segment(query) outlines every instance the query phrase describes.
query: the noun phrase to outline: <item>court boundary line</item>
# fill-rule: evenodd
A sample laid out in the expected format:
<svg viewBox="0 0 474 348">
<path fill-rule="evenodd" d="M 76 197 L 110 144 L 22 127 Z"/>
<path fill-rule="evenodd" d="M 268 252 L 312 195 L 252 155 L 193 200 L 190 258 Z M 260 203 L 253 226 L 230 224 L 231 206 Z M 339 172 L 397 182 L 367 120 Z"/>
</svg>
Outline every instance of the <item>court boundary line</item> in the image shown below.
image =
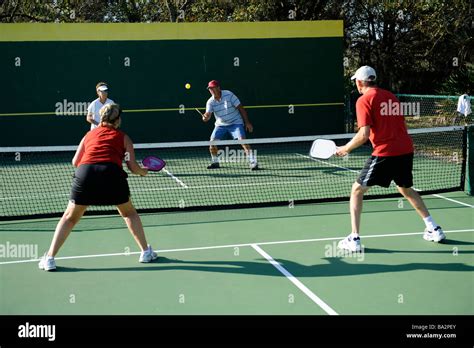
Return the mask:
<svg viewBox="0 0 474 348">
<path fill-rule="evenodd" d="M 343 169 L 349 171 L 357 173 L 359 173 L 359 171 L 353 170 L 349 168 L 344 167 L 333 164 L 326 161 L 320 160 L 312 157 L 297 153 L 295 153 L 296 155 L 310 159 L 314 161 L 317 161 L 325 164 Z M 465 206 L 472 208 L 474 208 L 474 205 L 470 205 L 470 204 L 459 201 L 446 197 L 443 196 L 439 194 L 431 194 L 431 196 L 432 196 L 456 203 Z M 420 191 L 420 190 L 414 187 L 412 188 L 416 191 Z M 393 185 L 393 183 L 390 184 Z"/>
<path fill-rule="evenodd" d="M 446 197 L 443 196 L 438 194 L 432 194 L 432 196 L 439 198 L 440 198 L 462 205 L 472 208 L 474 208 L 474 205 L 469 205 L 471 204 L 466 203 L 456 200 Z"/>
<path fill-rule="evenodd" d="M 169 171 L 165 168 L 163 168 L 163 171 L 174 180 L 180 185 L 185 188 L 189 188 L 188 185 L 187 185 L 177 177 L 175 176 Z"/>
<path fill-rule="evenodd" d="M 301 282 L 298 278 L 294 276 L 284 267 L 280 263 L 276 261 L 267 253 L 256 244 L 251 244 L 251 247 L 262 256 L 273 266 L 281 273 L 298 288 L 309 298 L 328 314 L 331 315 L 338 315 L 338 313 L 319 297 Z"/>
<path fill-rule="evenodd" d="M 160 254 L 163 253 L 189 251 L 219 249 L 241 247 L 248 247 L 253 245 L 271 245 L 286 244 L 301 243 L 338 240 L 345 238 L 347 236 L 342 236 L 340 237 L 314 238 L 314 239 L 286 240 L 282 241 L 260 242 L 246 243 L 223 245 L 213 246 L 195 247 L 175 249 L 154 250 Z M 103 254 L 84 255 L 74 256 L 56 257 L 55 260 L 62 260 L 77 259 L 101 257 L 123 256 L 137 255 L 141 253 L 138 251 L 136 252 L 127 252 Z M 425 232 L 410 232 L 408 233 L 380 234 L 362 236 L 362 239 L 407 236 L 420 235 Z M 38 262 L 40 259 L 27 259 L 25 260 L 21 260 L 0 262 L 0 265 L 26 263 Z M 474 228 L 470 229 L 450 230 L 443 232 L 448 233 L 455 233 L 474 232 Z"/>
</svg>

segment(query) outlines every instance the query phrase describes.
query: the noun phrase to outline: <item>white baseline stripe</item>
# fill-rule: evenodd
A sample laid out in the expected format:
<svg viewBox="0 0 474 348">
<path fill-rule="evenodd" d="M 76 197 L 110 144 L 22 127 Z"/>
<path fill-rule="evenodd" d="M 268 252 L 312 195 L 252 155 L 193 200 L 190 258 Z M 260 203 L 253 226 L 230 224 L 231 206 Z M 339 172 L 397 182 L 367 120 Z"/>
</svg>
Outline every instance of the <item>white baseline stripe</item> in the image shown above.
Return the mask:
<svg viewBox="0 0 474 348">
<path fill-rule="evenodd" d="M 343 236 L 341 237 L 333 237 L 312 239 L 292 240 L 280 241 L 264 242 L 248 243 L 224 245 L 200 247 L 173 249 L 155 250 L 160 253 L 206 250 L 227 248 L 244 247 L 251 246 L 252 244 L 261 245 L 275 245 L 282 244 L 301 243 L 325 241 L 340 240 L 347 236 Z M 140 252 L 132 252 L 128 253 L 119 253 L 101 254 L 77 256 L 57 257 L 56 260 L 78 259 L 85 258 L 105 257 L 114 256 L 127 256 L 136 254 L 140 254 Z M 363 236 L 363 238 L 379 238 L 388 237 L 407 236 L 423 234 L 425 232 L 412 232 L 410 233 L 387 234 L 379 235 L 371 235 Z M 11 264 L 37 262 L 40 259 L 27 259 L 23 260 L 0 262 L 0 265 Z M 462 230 L 457 230 L 443 231 L 446 233 L 454 233 L 473 232 L 474 229 L 464 229 Z"/>
<path fill-rule="evenodd" d="M 462 205 L 472 208 L 474 208 L 474 205 L 471 205 L 460 201 L 445 197 L 441 195 L 437 194 L 432 194 L 432 196 L 433 196 L 447 200 Z"/>
<path fill-rule="evenodd" d="M 281 264 L 276 261 L 268 254 L 256 244 L 251 244 L 252 248 L 254 249 L 268 261 L 306 295 L 329 315 L 339 315 L 333 309 L 309 289 L 295 277 L 285 268 Z"/>
<path fill-rule="evenodd" d="M 186 188 L 187 188 L 189 187 L 180 180 L 180 179 L 175 176 L 170 172 L 166 169 L 164 167 L 163 171 L 167 174 L 179 184 L 183 187 Z"/>
</svg>

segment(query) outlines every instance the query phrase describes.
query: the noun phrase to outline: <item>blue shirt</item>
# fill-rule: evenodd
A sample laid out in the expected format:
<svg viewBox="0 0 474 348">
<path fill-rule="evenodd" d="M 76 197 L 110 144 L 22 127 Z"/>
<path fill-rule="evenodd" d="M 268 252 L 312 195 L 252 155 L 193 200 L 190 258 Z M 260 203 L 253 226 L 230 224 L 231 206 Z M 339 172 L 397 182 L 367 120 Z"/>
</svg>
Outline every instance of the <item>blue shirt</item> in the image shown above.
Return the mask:
<svg viewBox="0 0 474 348">
<path fill-rule="evenodd" d="M 206 104 L 206 112 L 210 113 L 214 113 L 216 119 L 215 126 L 225 126 L 244 123 L 240 113 L 237 107 L 241 104 L 239 99 L 230 91 L 226 90 L 221 90 L 221 98 L 218 102 L 212 95 L 208 100 Z"/>
</svg>

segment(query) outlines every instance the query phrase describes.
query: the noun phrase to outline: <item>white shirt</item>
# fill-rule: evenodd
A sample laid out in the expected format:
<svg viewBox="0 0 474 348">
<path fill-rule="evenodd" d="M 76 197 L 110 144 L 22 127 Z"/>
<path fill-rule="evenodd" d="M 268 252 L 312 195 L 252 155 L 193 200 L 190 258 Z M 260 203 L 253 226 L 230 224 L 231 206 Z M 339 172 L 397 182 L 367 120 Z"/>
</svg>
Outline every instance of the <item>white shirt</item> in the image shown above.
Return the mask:
<svg viewBox="0 0 474 348">
<path fill-rule="evenodd" d="M 241 104 L 238 98 L 230 91 L 226 90 L 221 90 L 221 98 L 218 102 L 212 95 L 208 100 L 206 104 L 206 112 L 210 113 L 214 113 L 216 119 L 215 126 L 226 126 L 236 124 L 242 124 L 244 123 L 239 110 L 236 108 Z"/>
<path fill-rule="evenodd" d="M 98 123 L 100 123 L 100 116 L 99 112 L 101 108 L 105 105 L 114 103 L 114 101 L 108 98 L 106 100 L 104 104 L 101 103 L 99 97 L 89 104 L 87 111 L 88 114 L 93 114 L 93 119 Z M 91 130 L 95 129 L 98 126 L 94 124 L 91 124 Z"/>
<path fill-rule="evenodd" d="M 459 97 L 457 107 L 457 111 L 465 116 L 467 116 L 472 113 L 471 109 L 471 105 L 469 96 L 466 94 L 464 94 Z"/>
</svg>

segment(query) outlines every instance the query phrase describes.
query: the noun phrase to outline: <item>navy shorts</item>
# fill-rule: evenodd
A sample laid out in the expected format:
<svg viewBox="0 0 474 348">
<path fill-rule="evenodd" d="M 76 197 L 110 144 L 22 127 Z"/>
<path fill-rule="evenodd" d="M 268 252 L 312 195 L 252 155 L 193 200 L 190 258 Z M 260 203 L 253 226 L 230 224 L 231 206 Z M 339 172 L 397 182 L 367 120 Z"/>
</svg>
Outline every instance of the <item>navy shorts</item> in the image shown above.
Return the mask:
<svg viewBox="0 0 474 348">
<path fill-rule="evenodd" d="M 413 178 L 412 174 L 413 164 L 413 153 L 405 154 L 406 155 L 381 157 L 382 156 L 372 156 L 368 159 L 357 180 L 358 183 L 363 186 L 373 186 L 377 185 L 386 188 L 390 186 L 392 180 L 400 187 L 409 188 L 413 186 Z"/>
<path fill-rule="evenodd" d="M 127 173 L 115 163 L 98 163 L 94 164 L 83 164 L 78 167 L 74 175 L 70 199 L 74 203 L 80 205 L 117 205 L 125 203 L 129 201 L 130 193 L 127 178 Z"/>
</svg>

